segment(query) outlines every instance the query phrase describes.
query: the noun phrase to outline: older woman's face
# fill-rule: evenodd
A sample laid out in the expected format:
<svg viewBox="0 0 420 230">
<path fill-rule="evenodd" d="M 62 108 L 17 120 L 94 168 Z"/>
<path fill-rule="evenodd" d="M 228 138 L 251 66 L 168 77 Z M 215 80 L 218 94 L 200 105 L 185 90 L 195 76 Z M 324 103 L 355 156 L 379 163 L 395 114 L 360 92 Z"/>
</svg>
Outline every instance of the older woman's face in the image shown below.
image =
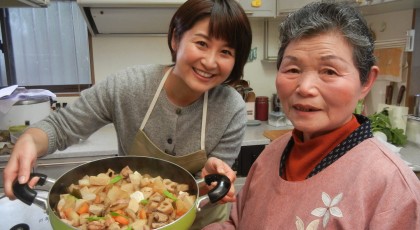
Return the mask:
<svg viewBox="0 0 420 230">
<path fill-rule="evenodd" d="M 305 140 L 327 133 L 335 129 L 340 127 L 350 120 L 358 100 L 364 98 L 371 88 L 370 82 L 362 86 L 360 80 L 358 71 L 353 62 L 352 47 L 336 31 L 323 34 L 291 42 L 285 50 L 284 57 L 277 74 L 276 83 L 277 91 L 285 113 L 292 122 L 295 128 L 303 132 Z"/>
</svg>

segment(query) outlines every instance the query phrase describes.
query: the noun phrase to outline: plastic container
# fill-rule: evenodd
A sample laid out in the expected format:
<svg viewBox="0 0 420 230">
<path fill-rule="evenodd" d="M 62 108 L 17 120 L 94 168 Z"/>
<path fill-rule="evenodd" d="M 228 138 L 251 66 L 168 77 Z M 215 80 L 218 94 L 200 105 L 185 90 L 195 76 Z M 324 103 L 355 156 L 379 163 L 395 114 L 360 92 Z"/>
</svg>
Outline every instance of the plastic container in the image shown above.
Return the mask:
<svg viewBox="0 0 420 230">
<path fill-rule="evenodd" d="M 11 143 L 14 144 L 15 144 L 17 140 L 23 132 L 28 126 L 24 125 L 20 125 L 18 126 L 13 126 L 9 127 L 10 139 Z"/>
<path fill-rule="evenodd" d="M 268 110 L 269 106 L 268 97 L 264 96 L 257 96 L 255 102 L 255 119 L 258 120 L 263 121 L 267 121 L 268 119 Z"/>
</svg>

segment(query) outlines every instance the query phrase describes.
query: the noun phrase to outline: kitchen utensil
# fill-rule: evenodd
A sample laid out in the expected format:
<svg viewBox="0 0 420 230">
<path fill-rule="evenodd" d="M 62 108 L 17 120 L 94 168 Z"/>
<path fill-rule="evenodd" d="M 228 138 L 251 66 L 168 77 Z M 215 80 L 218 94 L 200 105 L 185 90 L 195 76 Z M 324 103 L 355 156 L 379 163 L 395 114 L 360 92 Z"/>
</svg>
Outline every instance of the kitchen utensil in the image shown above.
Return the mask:
<svg viewBox="0 0 420 230">
<path fill-rule="evenodd" d="M 37 192 L 29 187 L 28 184 L 20 184 L 16 182 L 13 185 L 13 191 L 18 199 L 29 205 L 34 203 L 46 210 L 53 228 L 62 230 L 69 229 L 76 229 L 61 220 L 56 212 L 56 207 L 60 198 L 60 194 L 68 193 L 67 188 L 70 184 L 75 183 L 82 175 L 96 175 L 105 171 L 109 168 L 117 172 L 128 165 L 133 171 L 137 171 L 142 174 L 148 174 L 154 177 L 159 176 L 170 179 L 179 183 L 183 183 L 188 184 L 190 189 L 189 193 L 194 194 L 198 197 L 195 202 L 193 207 L 185 214 L 170 224 L 164 226 L 158 229 L 188 229 L 192 224 L 196 216 L 196 212 L 200 210 L 200 204 L 208 200 L 213 204 L 225 196 L 229 190 L 231 185 L 229 178 L 223 175 L 217 174 L 211 174 L 200 180 L 195 180 L 193 176 L 185 169 L 171 162 L 151 157 L 131 156 L 119 156 L 117 157 L 111 157 L 89 162 L 72 169 L 64 174 L 57 180 L 52 179 L 43 174 L 39 174 L 35 173 L 31 174 L 31 178 L 39 176 L 38 185 L 42 185 L 47 181 L 53 183 L 47 199 L 43 199 L 37 196 Z M 209 185 L 213 182 L 217 182 L 217 186 L 209 191 L 207 195 L 199 197 L 199 184 L 205 183 Z"/>
<path fill-rule="evenodd" d="M 277 94 L 273 94 L 272 97 L 272 111 L 277 112 L 281 112 L 281 108 L 280 101 Z"/>
<path fill-rule="evenodd" d="M 399 90 L 397 98 L 397 105 L 400 106 L 405 92 L 406 87 L 403 85 L 402 85 Z"/>
<path fill-rule="evenodd" d="M 413 113 L 415 117 L 420 117 L 420 94 L 418 94 L 416 95 L 415 96 L 414 112 Z"/>
<path fill-rule="evenodd" d="M 249 92 L 247 95 L 246 99 L 244 100 L 247 102 L 255 102 L 256 98 L 256 96 L 254 92 Z"/>
<path fill-rule="evenodd" d="M 8 130 L 10 126 L 25 125 L 26 123 L 33 124 L 43 119 L 50 114 L 51 109 L 50 106 L 50 101 L 48 96 L 43 96 L 41 97 L 30 97 L 17 101 L 6 114 L 0 113 L 0 130 Z"/>
<path fill-rule="evenodd" d="M 391 105 L 392 103 L 393 90 L 393 86 L 391 84 L 387 86 L 386 87 L 386 93 L 385 104 Z"/>
</svg>

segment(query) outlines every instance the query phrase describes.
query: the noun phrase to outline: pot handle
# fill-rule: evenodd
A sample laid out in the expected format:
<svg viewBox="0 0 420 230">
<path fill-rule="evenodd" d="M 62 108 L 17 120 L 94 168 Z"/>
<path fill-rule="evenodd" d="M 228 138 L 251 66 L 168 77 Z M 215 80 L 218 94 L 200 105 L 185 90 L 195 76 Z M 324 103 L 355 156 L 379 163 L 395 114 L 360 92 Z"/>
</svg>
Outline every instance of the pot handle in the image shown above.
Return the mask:
<svg viewBox="0 0 420 230">
<path fill-rule="evenodd" d="M 207 183 L 205 184 L 209 185 L 213 182 L 217 182 L 217 185 L 207 193 L 207 195 L 202 196 L 198 198 L 196 205 L 198 211 L 200 211 L 200 207 L 201 207 L 208 204 L 208 199 L 213 204 L 220 200 L 227 194 L 230 189 L 231 185 L 231 181 L 230 180 L 227 176 L 219 174 L 211 174 L 207 175 L 203 178 L 196 180 L 197 184 Z"/>
<path fill-rule="evenodd" d="M 37 197 L 37 191 L 29 187 L 28 183 L 22 184 L 21 184 L 17 182 L 19 181 L 15 180 L 12 186 L 12 187 L 14 194 L 19 200 L 28 205 L 32 205 L 34 203 L 39 206 L 45 210 L 46 210 L 47 207 L 46 202 L 47 202 L 45 199 Z M 40 186 L 44 185 L 47 181 L 52 183 L 56 182 L 46 177 L 48 176 L 44 175 L 46 174 L 38 173 L 32 173 L 31 172 L 29 181 L 30 180 L 35 177 L 39 177 L 39 179 L 36 185 L 40 185 Z"/>
<path fill-rule="evenodd" d="M 204 180 L 207 185 L 211 185 L 212 182 L 217 182 L 217 185 L 211 190 L 207 194 L 211 203 L 215 203 L 221 199 L 227 194 L 230 189 L 231 185 L 231 181 L 230 180 L 227 176 L 219 174 L 209 174 L 204 177 Z"/>
</svg>

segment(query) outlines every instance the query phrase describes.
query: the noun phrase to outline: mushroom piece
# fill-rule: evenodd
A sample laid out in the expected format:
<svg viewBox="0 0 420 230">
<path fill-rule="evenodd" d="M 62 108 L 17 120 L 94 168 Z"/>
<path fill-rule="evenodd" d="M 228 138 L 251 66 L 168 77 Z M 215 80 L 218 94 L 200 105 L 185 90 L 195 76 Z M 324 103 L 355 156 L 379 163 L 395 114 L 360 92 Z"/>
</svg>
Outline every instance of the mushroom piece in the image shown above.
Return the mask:
<svg viewBox="0 0 420 230">
<path fill-rule="evenodd" d="M 120 199 L 110 205 L 109 210 L 111 211 L 115 211 L 119 210 L 124 209 L 128 206 L 129 202 L 129 200 L 127 199 Z"/>
<path fill-rule="evenodd" d="M 164 223 L 168 221 L 169 219 L 168 215 L 158 212 L 153 212 L 153 216 L 154 220 L 155 220 L 160 223 Z"/>
</svg>

